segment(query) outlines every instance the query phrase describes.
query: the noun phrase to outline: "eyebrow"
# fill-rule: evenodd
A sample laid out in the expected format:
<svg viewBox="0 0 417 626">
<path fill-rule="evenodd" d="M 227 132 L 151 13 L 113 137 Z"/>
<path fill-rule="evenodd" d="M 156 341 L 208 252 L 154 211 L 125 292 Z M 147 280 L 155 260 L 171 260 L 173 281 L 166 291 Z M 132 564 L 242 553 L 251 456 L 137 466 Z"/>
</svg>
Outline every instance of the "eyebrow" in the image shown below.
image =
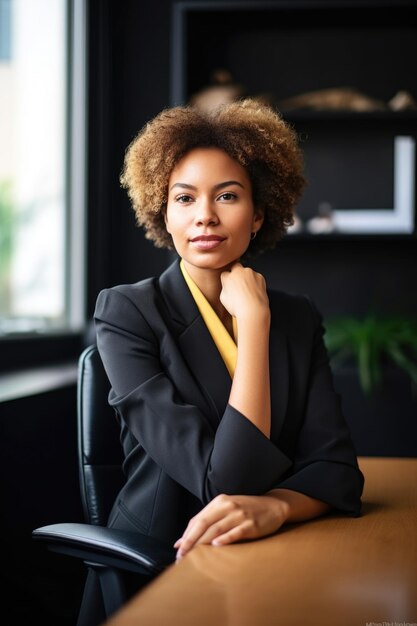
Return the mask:
<svg viewBox="0 0 417 626">
<path fill-rule="evenodd" d="M 244 189 L 244 185 L 242 185 L 239 181 L 233 180 L 229 180 L 231 181 L 227 181 L 216 184 L 213 188 L 215 190 L 219 190 L 232 185 L 236 185 Z M 198 189 L 194 186 L 189 184 L 178 182 L 173 185 L 170 189 L 171 190 L 178 187 L 184 189 L 188 189 L 196 191 Z"/>
</svg>

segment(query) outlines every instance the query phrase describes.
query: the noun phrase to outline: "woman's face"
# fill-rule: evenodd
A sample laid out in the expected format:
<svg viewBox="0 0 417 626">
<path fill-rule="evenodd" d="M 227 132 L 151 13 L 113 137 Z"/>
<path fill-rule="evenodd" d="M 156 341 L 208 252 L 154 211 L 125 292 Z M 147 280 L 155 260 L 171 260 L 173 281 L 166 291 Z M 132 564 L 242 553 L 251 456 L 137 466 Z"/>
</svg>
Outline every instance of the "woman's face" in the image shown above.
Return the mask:
<svg viewBox="0 0 417 626">
<path fill-rule="evenodd" d="M 171 234 L 176 251 L 183 258 L 187 265 L 202 269 L 225 269 L 239 259 L 247 249 L 250 241 L 251 233 L 258 231 L 262 224 L 263 216 L 255 214 L 252 196 L 252 185 L 245 168 L 218 148 L 195 148 L 185 155 L 173 170 L 169 179 L 168 190 L 168 200 L 165 219 L 167 231 Z"/>
</svg>

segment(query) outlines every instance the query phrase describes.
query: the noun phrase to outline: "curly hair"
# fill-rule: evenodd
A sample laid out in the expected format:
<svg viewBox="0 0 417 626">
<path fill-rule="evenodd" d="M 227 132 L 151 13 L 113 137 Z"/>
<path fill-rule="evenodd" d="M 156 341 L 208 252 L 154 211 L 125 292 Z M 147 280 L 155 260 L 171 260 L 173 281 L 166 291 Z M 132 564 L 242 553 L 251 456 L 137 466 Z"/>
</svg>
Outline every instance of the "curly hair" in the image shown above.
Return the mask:
<svg viewBox="0 0 417 626">
<path fill-rule="evenodd" d="M 252 256 L 275 246 L 293 222 L 294 208 L 302 193 L 306 182 L 303 172 L 303 159 L 296 133 L 271 106 L 247 98 L 221 107 L 207 114 L 190 106 L 180 106 L 165 109 L 144 126 L 127 148 L 120 183 L 127 191 L 136 215 L 136 223 L 144 228 L 146 238 L 152 240 L 157 247 L 173 248 L 173 242 L 166 229 L 164 220 L 167 203 L 169 177 L 173 169 L 185 154 L 195 148 L 214 147 L 221 149 L 246 169 L 252 184 L 255 211 L 260 211 L 264 217 L 264 222 L 255 239 L 251 240 L 246 254 Z"/>
</svg>

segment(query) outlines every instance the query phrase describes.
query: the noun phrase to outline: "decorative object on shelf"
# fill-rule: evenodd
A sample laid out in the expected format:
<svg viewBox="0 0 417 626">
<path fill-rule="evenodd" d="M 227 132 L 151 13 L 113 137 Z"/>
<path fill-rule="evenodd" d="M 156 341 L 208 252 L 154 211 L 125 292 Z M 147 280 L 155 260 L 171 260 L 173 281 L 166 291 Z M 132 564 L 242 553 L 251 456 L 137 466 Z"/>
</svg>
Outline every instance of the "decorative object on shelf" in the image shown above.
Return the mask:
<svg viewBox="0 0 417 626">
<path fill-rule="evenodd" d="M 393 111 L 417 110 L 417 102 L 414 98 L 409 92 L 404 90 L 399 90 L 395 95 L 388 103 L 388 107 Z"/>
<path fill-rule="evenodd" d="M 332 210 L 332 205 L 328 202 L 320 202 L 318 209 L 318 215 L 308 220 L 306 226 L 307 230 L 312 234 L 327 234 L 331 233 L 335 231 L 335 227 Z"/>
<path fill-rule="evenodd" d="M 288 226 L 287 233 L 290 234 L 294 234 L 302 232 L 304 230 L 304 226 L 303 221 L 297 216 L 299 215 L 294 214 L 293 219 L 294 219 L 293 223 L 289 228 Z"/>
<path fill-rule="evenodd" d="M 191 105 L 204 111 L 209 111 L 214 109 L 223 104 L 227 104 L 237 100 L 246 94 L 245 88 L 241 85 L 235 83 L 230 72 L 227 69 L 221 68 L 214 71 L 211 78 L 211 84 L 205 87 L 195 94 L 191 96 L 190 101 Z"/>
<path fill-rule="evenodd" d="M 264 104 L 273 104 L 272 100 L 267 94 L 251 94 L 246 90 L 244 86 L 235 82 L 230 72 L 227 69 L 221 68 L 214 71 L 211 78 L 211 84 L 205 87 L 190 97 L 189 103 L 193 106 L 207 112 L 215 109 L 219 106 L 230 103 L 245 97 L 249 97 L 258 100 Z"/>
<path fill-rule="evenodd" d="M 374 98 L 352 87 L 337 87 L 306 92 L 277 102 L 278 109 L 282 111 L 302 110 L 306 109 L 326 111 L 327 110 L 362 112 L 384 111 L 388 110 L 397 111 L 410 110 L 417 109 L 417 102 L 410 93 L 404 90 L 398 91 L 390 101 L 386 102 L 380 99 Z"/>
<path fill-rule="evenodd" d="M 385 363 L 395 364 L 407 374 L 417 388 L 417 320 L 399 316 L 377 316 L 369 313 L 364 319 L 343 316 L 327 320 L 325 339 L 327 348 L 332 359 L 332 364 L 336 366 L 353 357 L 357 367 L 360 384 L 365 394 L 369 396 L 376 392 L 382 381 L 382 370 Z"/>
<path fill-rule="evenodd" d="M 277 103 L 279 109 L 285 111 L 303 109 L 326 110 L 346 110 L 360 112 L 387 110 L 387 104 L 383 101 L 369 96 L 352 87 L 337 87 L 306 92 L 287 99 L 282 100 Z"/>
</svg>

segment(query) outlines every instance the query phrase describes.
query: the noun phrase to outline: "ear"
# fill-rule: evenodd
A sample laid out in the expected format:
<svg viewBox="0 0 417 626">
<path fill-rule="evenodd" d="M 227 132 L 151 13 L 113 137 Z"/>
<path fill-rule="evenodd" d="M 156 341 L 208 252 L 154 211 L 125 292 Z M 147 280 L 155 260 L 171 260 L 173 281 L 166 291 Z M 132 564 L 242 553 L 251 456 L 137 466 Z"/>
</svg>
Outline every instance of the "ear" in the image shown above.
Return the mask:
<svg viewBox="0 0 417 626">
<path fill-rule="evenodd" d="M 164 215 L 164 220 L 166 231 L 171 235 L 168 223 L 167 214 L 167 212 L 165 208 Z"/>
<path fill-rule="evenodd" d="M 264 221 L 264 211 L 260 209 L 256 209 L 254 213 L 252 224 L 252 232 L 258 232 L 262 226 L 262 225 Z"/>
</svg>

